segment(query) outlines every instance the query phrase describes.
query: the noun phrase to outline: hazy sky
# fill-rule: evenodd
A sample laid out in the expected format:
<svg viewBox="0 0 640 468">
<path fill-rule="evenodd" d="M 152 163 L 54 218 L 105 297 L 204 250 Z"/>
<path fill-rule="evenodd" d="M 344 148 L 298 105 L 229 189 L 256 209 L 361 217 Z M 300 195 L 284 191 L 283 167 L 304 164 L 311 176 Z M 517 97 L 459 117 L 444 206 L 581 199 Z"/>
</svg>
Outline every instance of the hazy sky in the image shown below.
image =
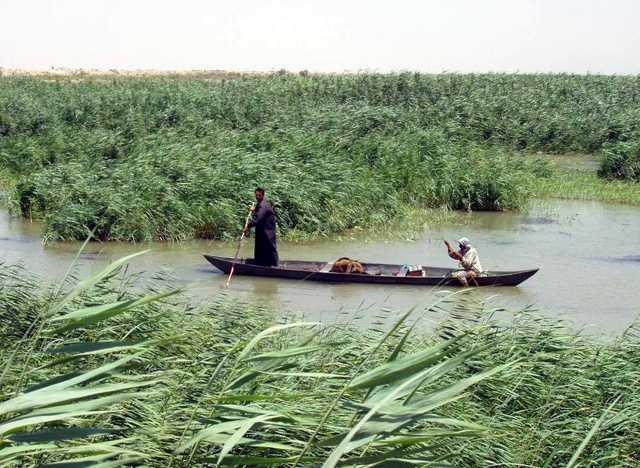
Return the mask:
<svg viewBox="0 0 640 468">
<path fill-rule="evenodd" d="M 0 0 L 0 68 L 45 69 L 51 67 L 141 69 L 217 69 L 266 71 L 279 69 L 320 71 L 399 70 L 479 72 L 484 71 L 629 73 L 640 74 L 640 0 L 399 0 L 393 1 L 365 0 L 237 0 L 225 2 L 193 0 Z"/>
</svg>

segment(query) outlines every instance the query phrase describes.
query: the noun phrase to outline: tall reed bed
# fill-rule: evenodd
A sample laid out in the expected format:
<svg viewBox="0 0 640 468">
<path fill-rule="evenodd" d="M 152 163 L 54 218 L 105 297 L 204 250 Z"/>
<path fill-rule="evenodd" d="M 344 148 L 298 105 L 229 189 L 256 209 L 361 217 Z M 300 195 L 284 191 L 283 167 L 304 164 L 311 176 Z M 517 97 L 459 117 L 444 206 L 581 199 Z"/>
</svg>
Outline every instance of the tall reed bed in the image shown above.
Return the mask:
<svg viewBox="0 0 640 468">
<path fill-rule="evenodd" d="M 219 297 L 207 305 L 195 305 L 175 294 L 163 280 L 147 286 L 147 291 L 134 290 L 130 279 L 118 273 L 126 258 L 88 279 L 44 290 L 24 271 L 4 265 L 0 270 L 0 313 L 2 338 L 0 380 L 0 462 L 26 465 L 68 463 L 102 466 L 143 463 L 152 466 L 406 466 L 418 464 L 465 466 L 509 465 L 550 466 L 635 466 L 638 462 L 640 399 L 634 389 L 640 377 L 637 328 L 632 327 L 618 339 L 605 342 L 582 337 L 555 320 L 541 318 L 529 309 L 516 312 L 512 323 L 494 322 L 491 315 L 504 313 L 460 295 L 442 295 L 426 310 L 412 310 L 397 315 L 389 328 L 367 330 L 273 318 L 271 311 Z M 437 329 L 427 334 L 420 330 L 424 314 L 444 316 Z"/>
<path fill-rule="evenodd" d="M 598 175 L 602 177 L 629 180 L 640 182 L 640 138 L 635 139 L 618 141 L 604 146 L 603 151 L 603 155 Z"/>
<path fill-rule="evenodd" d="M 163 128 L 178 128 L 197 133 L 205 131 L 214 124 L 233 129 L 269 127 L 341 128 L 351 133 L 359 133 L 372 126 L 379 127 L 416 125 L 421 128 L 443 128 L 449 137 L 473 141 L 490 141 L 521 149 L 561 152 L 571 151 L 594 152 L 607 143 L 627 140 L 637 134 L 640 93 L 640 78 L 636 76 L 568 75 L 451 74 L 431 75 L 412 73 L 399 74 L 315 75 L 277 74 L 259 77 L 245 76 L 232 80 L 143 78 L 50 79 L 15 77 L 3 77 L 0 92 L 0 131 L 3 136 L 44 135 L 57 128 L 118 130 L 130 136 L 151 133 Z"/>
<path fill-rule="evenodd" d="M 301 76 L 285 74 L 224 80 L 150 78 L 55 80 L 3 77 L 0 92 L 0 167 L 4 176 L 14 181 L 9 204 L 15 212 L 28 217 L 44 217 L 46 239 L 82 239 L 94 229 L 99 238 L 119 240 L 221 238 L 234 235 L 255 184 L 266 186 L 279 212 L 281 229 L 322 234 L 391 220 L 405 207 L 447 206 L 456 209 L 504 210 L 521 208 L 531 193 L 532 181 L 550 171 L 541 162 L 511 155 L 514 149 L 563 151 L 571 149 L 596 150 L 606 142 L 628 139 L 636 130 L 637 80 L 631 78 L 525 75 L 407 75 Z"/>
<path fill-rule="evenodd" d="M 100 239 L 127 240 L 209 238 L 236 236 L 239 222 L 252 198 L 255 185 L 265 186 L 277 210 L 279 227 L 283 233 L 293 228 L 303 232 L 324 234 L 389 221 L 405 206 L 421 207 L 446 206 L 456 209 L 515 209 L 525 204 L 531 190 L 532 172 L 543 165 L 535 160 L 520 159 L 477 146 L 449 146 L 440 132 L 406 131 L 386 136 L 372 135 L 339 147 L 330 135 L 312 135 L 295 130 L 273 134 L 269 131 L 244 132 L 224 131 L 196 139 L 171 132 L 153 137 L 124 160 L 84 159 L 51 165 L 20 179 L 9 201 L 14 211 L 30 217 L 44 216 L 46 224 L 46 237 L 50 239 L 81 239 L 92 229 Z"/>
</svg>

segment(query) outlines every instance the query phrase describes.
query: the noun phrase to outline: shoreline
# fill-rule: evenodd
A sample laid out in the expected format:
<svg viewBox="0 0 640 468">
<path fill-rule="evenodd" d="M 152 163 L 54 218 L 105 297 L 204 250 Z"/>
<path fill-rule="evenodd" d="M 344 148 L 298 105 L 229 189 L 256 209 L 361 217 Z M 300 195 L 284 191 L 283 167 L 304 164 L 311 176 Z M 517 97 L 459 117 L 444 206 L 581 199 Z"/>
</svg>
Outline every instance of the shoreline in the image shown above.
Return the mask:
<svg viewBox="0 0 640 468">
<path fill-rule="evenodd" d="M 435 207 L 420 207 L 405 204 L 400 206 L 396 216 L 365 226 L 357 226 L 343 231 L 326 233 L 318 232 L 307 232 L 295 229 L 279 234 L 280 240 L 296 243 L 310 242 L 322 239 L 329 239 L 338 242 L 360 239 L 366 242 L 384 239 L 412 239 L 429 227 L 465 223 L 459 218 L 468 212 L 461 210 L 453 210 L 445 206 Z M 592 172 L 574 168 L 556 168 L 554 174 L 548 178 L 540 178 L 536 180 L 531 199 L 521 212 L 526 212 L 538 200 L 570 200 L 591 201 L 610 204 L 640 207 L 640 184 L 628 181 L 602 179 Z M 15 183 L 12 178 L 0 178 L 0 206 L 8 210 L 9 193 Z M 180 240 L 165 240 L 157 239 L 130 243 L 159 242 L 168 243 L 212 240 L 233 243 L 237 242 L 237 238 L 221 239 L 191 238 Z M 78 242 L 78 240 L 62 240 L 48 241 L 42 236 L 44 242 Z M 112 240 L 106 239 L 99 242 L 127 242 L 120 240 Z M 35 218 L 31 221 L 43 222 L 43 218 Z"/>
<path fill-rule="evenodd" d="M 640 74 L 628 74 L 541 72 L 463 72 L 452 71 L 430 72 L 415 70 L 405 70 L 381 71 L 373 69 L 367 69 L 332 71 L 321 71 L 304 69 L 296 70 L 290 70 L 282 68 L 276 68 L 269 70 L 232 70 L 203 68 L 185 69 L 135 69 L 63 67 L 52 67 L 41 69 L 31 69 L 7 67 L 0 66 L 0 77 L 58 77 L 62 78 L 93 77 L 154 77 L 197 78 L 238 78 L 244 76 L 258 77 L 279 74 L 288 74 L 306 76 L 353 76 L 366 74 L 381 75 L 418 74 L 428 76 L 446 76 L 450 75 L 465 76 L 493 75 L 502 76 L 556 76 L 556 75 L 589 77 L 593 76 L 604 77 L 638 77 Z"/>
</svg>

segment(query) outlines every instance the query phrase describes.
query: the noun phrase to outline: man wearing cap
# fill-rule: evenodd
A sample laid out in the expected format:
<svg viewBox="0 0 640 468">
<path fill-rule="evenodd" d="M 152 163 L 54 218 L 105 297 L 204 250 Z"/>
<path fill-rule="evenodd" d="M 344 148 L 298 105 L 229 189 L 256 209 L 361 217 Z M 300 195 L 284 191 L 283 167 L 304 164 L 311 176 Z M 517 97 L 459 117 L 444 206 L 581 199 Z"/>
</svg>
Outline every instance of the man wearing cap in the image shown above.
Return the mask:
<svg viewBox="0 0 640 468">
<path fill-rule="evenodd" d="M 468 280 L 474 278 L 483 272 L 479 259 L 477 250 L 471 245 L 470 241 L 466 237 L 462 237 L 457 241 L 459 245 L 459 251 L 454 251 L 449 243 L 445 240 L 448 251 L 448 255 L 454 260 L 458 260 L 461 270 L 453 272 L 450 276 L 457 278 L 463 286 L 468 286 Z"/>
</svg>

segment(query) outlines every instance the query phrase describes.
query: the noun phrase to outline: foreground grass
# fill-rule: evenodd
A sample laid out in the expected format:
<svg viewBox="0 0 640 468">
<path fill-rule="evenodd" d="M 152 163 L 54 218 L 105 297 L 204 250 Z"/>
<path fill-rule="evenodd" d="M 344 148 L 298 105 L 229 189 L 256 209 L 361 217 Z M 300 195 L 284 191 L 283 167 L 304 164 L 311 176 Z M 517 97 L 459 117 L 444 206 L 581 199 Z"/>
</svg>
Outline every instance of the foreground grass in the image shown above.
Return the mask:
<svg viewBox="0 0 640 468">
<path fill-rule="evenodd" d="M 206 306 L 195 306 L 178 297 L 157 292 L 168 286 L 159 280 L 144 297 L 132 292 L 131 280 L 115 274 L 121 262 L 75 286 L 43 290 L 28 273 L 9 265 L 0 268 L 0 440 L 0 461 L 26 465 L 46 464 L 65 460 L 99 466 L 142 463 L 152 466 L 268 465 L 381 466 L 427 465 L 480 466 L 512 464 L 530 466 L 636 466 L 640 460 L 640 395 L 633 390 L 640 379 L 640 336 L 634 326 L 614 342 L 589 341 L 558 322 L 540 318 L 528 309 L 516 313 L 512 325 L 499 325 L 490 319 L 497 312 L 460 295 L 443 298 L 428 309 L 398 316 L 392 330 L 363 330 L 350 327 L 273 321 L 272 311 L 237 303 L 221 295 Z M 452 314 L 429 335 L 419 333 L 421 318 L 444 314 L 444 308 Z"/>
</svg>

